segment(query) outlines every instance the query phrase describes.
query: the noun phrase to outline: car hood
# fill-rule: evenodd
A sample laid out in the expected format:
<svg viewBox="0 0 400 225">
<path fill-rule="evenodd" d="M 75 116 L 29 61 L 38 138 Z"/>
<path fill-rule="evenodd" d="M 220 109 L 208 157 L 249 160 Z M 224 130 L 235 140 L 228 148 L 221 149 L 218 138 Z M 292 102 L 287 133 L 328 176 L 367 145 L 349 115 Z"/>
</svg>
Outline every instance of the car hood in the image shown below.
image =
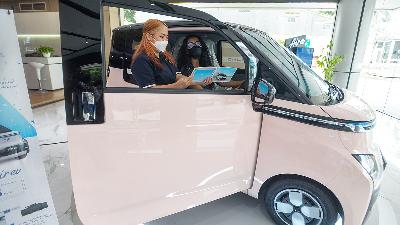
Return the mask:
<svg viewBox="0 0 400 225">
<path fill-rule="evenodd" d="M 344 99 L 340 102 L 334 105 L 322 106 L 321 107 L 328 115 L 335 119 L 353 121 L 375 121 L 375 113 L 373 109 L 363 100 L 352 92 L 347 90 L 343 90 L 344 94 Z"/>
</svg>

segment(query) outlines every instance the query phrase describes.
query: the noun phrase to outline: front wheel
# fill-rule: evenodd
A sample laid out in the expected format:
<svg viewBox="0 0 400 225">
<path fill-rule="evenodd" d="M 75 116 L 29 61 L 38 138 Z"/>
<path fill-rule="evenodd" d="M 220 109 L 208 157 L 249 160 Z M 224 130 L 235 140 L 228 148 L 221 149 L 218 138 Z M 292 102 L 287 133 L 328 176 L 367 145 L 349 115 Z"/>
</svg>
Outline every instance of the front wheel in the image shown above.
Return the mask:
<svg viewBox="0 0 400 225">
<path fill-rule="evenodd" d="M 284 179 L 274 183 L 266 190 L 261 194 L 268 213 L 277 224 L 282 225 L 332 225 L 337 221 L 338 215 L 338 208 L 335 201 L 325 189 L 316 184 L 298 179 Z"/>
</svg>

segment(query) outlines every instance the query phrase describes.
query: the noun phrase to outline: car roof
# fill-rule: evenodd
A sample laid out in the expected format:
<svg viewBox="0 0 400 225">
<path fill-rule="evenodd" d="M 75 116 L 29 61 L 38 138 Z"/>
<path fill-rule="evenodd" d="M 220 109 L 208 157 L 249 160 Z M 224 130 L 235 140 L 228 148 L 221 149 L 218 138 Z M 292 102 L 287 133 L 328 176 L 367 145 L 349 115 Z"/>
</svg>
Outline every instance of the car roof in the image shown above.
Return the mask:
<svg viewBox="0 0 400 225">
<path fill-rule="evenodd" d="M 199 27 L 207 28 L 209 28 L 200 23 L 192 21 L 184 20 L 166 20 L 168 21 L 164 21 L 170 29 L 172 28 L 181 27 L 179 28 L 186 27 L 196 27 L 201 28 Z M 139 29 L 142 29 L 144 23 L 134 23 L 136 24 L 131 24 L 118 27 L 114 29 L 113 28 L 113 32 L 121 32 Z"/>
</svg>

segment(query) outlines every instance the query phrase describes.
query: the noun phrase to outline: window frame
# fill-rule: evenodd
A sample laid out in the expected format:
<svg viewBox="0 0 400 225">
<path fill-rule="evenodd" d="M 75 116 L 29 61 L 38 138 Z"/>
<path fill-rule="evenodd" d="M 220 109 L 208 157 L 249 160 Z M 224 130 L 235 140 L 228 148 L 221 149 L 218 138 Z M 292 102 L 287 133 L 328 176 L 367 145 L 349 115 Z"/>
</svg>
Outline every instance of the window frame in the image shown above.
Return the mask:
<svg viewBox="0 0 400 225">
<path fill-rule="evenodd" d="M 271 69 L 273 69 L 275 74 L 276 74 L 278 79 L 290 90 L 297 100 L 298 101 L 288 100 L 287 101 L 311 105 L 313 105 L 311 101 L 300 91 L 298 87 L 293 84 L 287 76 L 286 74 L 279 66 L 275 65 L 274 61 L 271 59 L 266 55 L 264 55 L 259 52 L 260 50 L 251 43 L 248 42 L 245 37 L 244 37 L 237 31 L 234 29 L 242 29 L 239 27 L 243 27 L 252 29 L 254 28 L 244 26 L 242 25 L 237 25 L 240 26 L 236 28 L 232 27 L 231 28 L 235 34 L 236 33 L 241 42 L 246 43 L 247 46 L 248 44 L 248 49 L 251 51 L 254 56 L 258 58 L 259 62 L 257 63 L 263 63 Z M 294 68 L 296 73 L 299 73 L 299 69 L 295 66 Z M 278 99 L 286 100 L 287 99 L 277 98 Z M 280 60 L 285 60 L 286 58 L 284 59 L 277 59 Z"/>
<path fill-rule="evenodd" d="M 102 2 L 100 11 L 101 15 L 101 43 L 102 53 L 101 51 L 102 59 L 102 87 L 104 93 L 138 93 L 161 94 L 204 94 L 227 95 L 249 95 L 252 93 L 248 90 L 249 74 L 249 58 L 229 35 L 233 35 L 238 36 L 234 33 L 230 33 L 223 31 L 230 29 L 227 27 L 219 27 L 205 20 L 200 20 L 196 18 L 188 18 L 187 16 L 175 13 L 162 12 L 151 10 L 144 8 L 125 6 L 110 3 L 106 3 Z M 246 71 L 245 90 L 207 90 L 185 89 L 173 89 L 151 88 L 144 88 L 122 87 L 107 87 L 108 69 L 106 66 L 105 50 L 104 25 L 104 12 L 103 7 L 107 6 L 110 7 L 124 8 L 142 12 L 168 16 L 184 19 L 199 23 L 205 26 L 212 28 L 218 34 L 234 47 L 240 54 L 243 58 L 245 62 L 245 73 Z"/>
</svg>

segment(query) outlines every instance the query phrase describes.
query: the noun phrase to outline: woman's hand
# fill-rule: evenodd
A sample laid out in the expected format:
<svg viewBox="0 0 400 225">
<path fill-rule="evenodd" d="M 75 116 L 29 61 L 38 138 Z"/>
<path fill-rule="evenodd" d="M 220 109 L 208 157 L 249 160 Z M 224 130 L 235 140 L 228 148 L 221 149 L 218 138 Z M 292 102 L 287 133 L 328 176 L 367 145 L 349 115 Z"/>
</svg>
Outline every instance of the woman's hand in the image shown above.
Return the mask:
<svg viewBox="0 0 400 225">
<path fill-rule="evenodd" d="M 176 81 L 182 78 L 186 78 L 188 76 L 183 75 L 181 72 L 177 72 L 176 75 Z"/>
<path fill-rule="evenodd" d="M 202 88 L 203 87 L 210 85 L 212 83 L 213 83 L 212 77 L 207 77 L 201 84 Z"/>
<path fill-rule="evenodd" d="M 190 77 L 181 77 L 178 79 L 177 80 L 174 84 L 175 84 L 175 88 L 180 89 L 184 89 L 190 86 L 191 84 L 192 86 L 193 76 L 188 76 Z"/>
</svg>

